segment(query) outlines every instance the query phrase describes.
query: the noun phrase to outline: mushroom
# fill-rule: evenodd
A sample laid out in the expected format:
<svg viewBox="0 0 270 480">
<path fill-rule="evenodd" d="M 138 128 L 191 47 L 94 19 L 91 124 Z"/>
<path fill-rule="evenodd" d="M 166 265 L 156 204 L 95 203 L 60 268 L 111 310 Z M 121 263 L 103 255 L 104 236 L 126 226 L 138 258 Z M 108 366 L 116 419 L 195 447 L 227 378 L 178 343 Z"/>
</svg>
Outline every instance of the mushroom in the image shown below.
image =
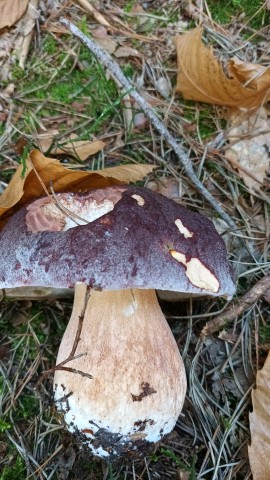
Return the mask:
<svg viewBox="0 0 270 480">
<path fill-rule="evenodd" d="M 80 194 L 62 193 L 36 200 L 16 213 L 0 233 L 1 256 L 0 277 L 0 288 L 12 288 L 20 286 L 75 288 L 73 312 L 60 346 L 54 380 L 54 395 L 57 408 L 63 412 L 66 425 L 96 455 L 110 460 L 131 451 L 140 453 L 153 442 L 157 442 L 173 429 L 183 406 L 186 389 L 186 376 L 179 350 L 156 298 L 155 289 L 183 292 L 189 295 L 233 296 L 235 289 L 224 243 L 211 222 L 200 214 L 193 212 L 161 195 L 144 188 L 116 186 Z"/>
</svg>

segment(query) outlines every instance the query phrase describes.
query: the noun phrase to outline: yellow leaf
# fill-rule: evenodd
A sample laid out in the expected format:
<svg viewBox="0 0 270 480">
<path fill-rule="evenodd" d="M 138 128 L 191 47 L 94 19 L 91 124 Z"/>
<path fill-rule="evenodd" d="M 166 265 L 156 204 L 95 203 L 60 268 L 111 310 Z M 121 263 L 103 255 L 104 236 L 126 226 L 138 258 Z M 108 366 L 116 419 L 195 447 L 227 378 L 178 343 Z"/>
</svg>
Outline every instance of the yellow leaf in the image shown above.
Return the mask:
<svg viewBox="0 0 270 480">
<path fill-rule="evenodd" d="M 13 25 L 22 17 L 26 10 L 29 0 L 0 0 L 0 30 L 6 27 L 10 27 Z"/>
<path fill-rule="evenodd" d="M 257 107 L 270 98 L 270 74 L 269 69 L 254 64 L 252 69 L 250 64 L 245 64 L 239 61 L 233 60 L 228 63 L 228 70 L 233 78 L 229 78 L 225 75 L 221 65 L 215 57 L 213 53 L 213 49 L 205 46 L 201 41 L 202 32 L 199 27 L 180 36 L 176 36 L 176 42 L 178 65 L 178 71 L 176 91 L 182 93 L 184 98 L 219 105 L 250 108 Z M 244 85 L 250 80 L 250 84 Z"/>
<path fill-rule="evenodd" d="M 142 165 L 140 164 L 119 166 L 101 170 L 96 172 L 74 171 L 63 166 L 58 160 L 51 158 L 47 158 L 37 150 L 33 150 L 29 155 L 26 161 L 26 171 L 23 176 L 24 169 L 22 165 L 19 166 L 6 189 L 0 197 L 0 217 L 4 217 L 0 220 L 0 230 L 7 219 L 7 218 L 22 206 L 35 198 L 45 195 L 44 185 L 49 192 L 52 184 L 54 192 L 69 191 L 78 192 L 98 188 L 104 188 L 108 186 L 138 181 L 142 179 L 156 167 L 153 165 Z"/>
<path fill-rule="evenodd" d="M 249 460 L 253 476 L 253 480 L 270 480 L 270 352 L 262 369 L 257 373 L 256 382 L 256 388 L 252 393 L 253 412 L 250 415 L 251 445 L 249 448 Z"/>
</svg>

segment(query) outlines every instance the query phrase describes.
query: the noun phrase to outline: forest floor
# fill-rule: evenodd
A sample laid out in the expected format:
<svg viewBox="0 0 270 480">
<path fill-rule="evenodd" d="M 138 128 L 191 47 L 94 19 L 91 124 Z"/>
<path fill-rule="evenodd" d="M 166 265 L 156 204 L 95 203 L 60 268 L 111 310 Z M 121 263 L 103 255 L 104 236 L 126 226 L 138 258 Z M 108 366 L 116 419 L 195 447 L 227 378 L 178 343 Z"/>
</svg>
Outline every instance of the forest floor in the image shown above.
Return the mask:
<svg viewBox="0 0 270 480">
<path fill-rule="evenodd" d="M 87 1 L 42 0 L 36 2 L 31 18 L 35 21 L 29 49 L 24 61 L 16 49 L 24 21 L 0 32 L 0 193 L 4 191 L 18 166 L 33 148 L 47 156 L 57 158 L 68 168 L 87 171 L 127 164 L 155 164 L 156 168 L 141 185 L 151 188 L 210 218 L 225 241 L 237 285 L 236 299 L 241 297 L 269 272 L 269 178 L 257 152 L 261 147 L 261 133 L 246 125 L 246 131 L 234 131 L 235 143 L 241 139 L 255 141 L 240 148 L 253 148 L 255 160 L 251 171 L 246 163 L 240 164 L 241 152 L 232 159 L 227 150 L 233 145 L 231 115 L 227 106 L 188 100 L 175 91 L 177 68 L 175 37 L 199 25 L 203 26 L 203 42 L 212 47 L 216 57 L 224 66 L 231 57 L 265 66 L 269 65 L 270 16 L 269 3 L 256 0 L 162 1 L 98 1 L 90 5 Z M 220 325 L 219 330 L 203 337 L 201 333 L 206 324 L 224 312 L 231 300 L 206 298 L 160 303 L 178 344 L 187 372 L 188 390 L 183 410 L 174 430 L 151 454 L 143 459 L 107 465 L 82 451 L 64 427 L 61 416 L 56 412 L 52 399 L 52 375 L 38 383 L 42 374 L 54 365 L 58 347 L 72 309 L 71 298 L 21 298 L 19 294 L 4 298 L 0 305 L 0 480 L 152 480 L 156 479 L 203 480 L 251 480 L 247 446 L 250 442 L 249 413 L 252 409 L 251 394 L 257 370 L 262 367 L 270 345 L 270 291 L 253 299 L 251 304 L 242 308 L 232 320 Z M 150 105 L 188 156 L 199 179 L 239 228 L 234 232 L 192 184 L 176 154 L 139 108 L 92 53 L 59 22 L 59 16 L 65 16 L 108 51 L 127 77 Z M 83 157 L 77 152 L 70 154 L 70 141 L 104 141 L 104 148 Z M 268 126 L 263 132 L 265 149 L 270 151 L 270 124 L 268 107 L 261 107 L 259 115 Z"/>
</svg>

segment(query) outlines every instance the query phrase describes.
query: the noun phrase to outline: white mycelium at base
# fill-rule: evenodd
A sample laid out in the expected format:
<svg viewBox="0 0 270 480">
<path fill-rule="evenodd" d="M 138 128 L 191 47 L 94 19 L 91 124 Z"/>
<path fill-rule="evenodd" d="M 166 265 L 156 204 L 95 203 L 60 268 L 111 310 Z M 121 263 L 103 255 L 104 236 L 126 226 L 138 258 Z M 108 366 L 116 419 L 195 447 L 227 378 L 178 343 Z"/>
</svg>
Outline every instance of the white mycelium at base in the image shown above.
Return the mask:
<svg viewBox="0 0 270 480">
<path fill-rule="evenodd" d="M 155 292 L 151 290 L 126 290 L 106 292 L 92 292 L 85 313 L 80 341 L 75 354 L 85 353 L 80 357 L 65 365 L 92 375 L 92 379 L 84 377 L 79 374 L 58 370 L 55 374 L 55 396 L 57 407 L 64 411 L 65 421 L 70 431 L 76 431 L 84 434 L 95 454 L 105 457 L 114 453 L 116 443 L 124 445 L 135 445 L 138 440 L 156 442 L 173 429 L 182 408 L 186 390 L 186 379 L 183 363 L 176 343 L 157 301 Z M 62 341 L 58 355 L 57 364 L 66 359 L 72 348 L 77 329 L 79 309 L 76 295 L 73 314 Z M 91 438 L 97 440 L 93 447 Z M 106 438 L 105 445 L 102 445 L 102 438 Z M 78 287 L 86 289 L 83 284 Z"/>
</svg>

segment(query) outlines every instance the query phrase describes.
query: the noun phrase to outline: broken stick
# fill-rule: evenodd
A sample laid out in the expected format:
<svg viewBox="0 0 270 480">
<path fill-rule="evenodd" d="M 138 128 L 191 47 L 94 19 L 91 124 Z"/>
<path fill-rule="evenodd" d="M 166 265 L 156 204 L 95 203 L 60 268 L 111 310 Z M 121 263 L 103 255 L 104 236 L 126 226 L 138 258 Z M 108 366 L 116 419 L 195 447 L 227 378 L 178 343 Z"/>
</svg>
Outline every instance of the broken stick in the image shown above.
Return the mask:
<svg viewBox="0 0 270 480">
<path fill-rule="evenodd" d="M 228 308 L 223 312 L 212 320 L 207 322 L 201 333 L 201 337 L 203 338 L 216 332 L 222 329 L 226 325 L 237 317 L 245 311 L 251 306 L 260 298 L 263 296 L 270 287 L 270 273 L 261 279 L 252 287 L 241 297 L 232 302 Z"/>
<path fill-rule="evenodd" d="M 191 162 L 186 152 L 177 142 L 153 110 L 143 98 L 135 89 L 134 85 L 125 76 L 117 63 L 109 56 L 107 52 L 100 47 L 96 42 L 89 38 L 78 28 L 64 17 L 62 17 L 58 20 L 69 29 L 72 34 L 81 40 L 81 41 L 97 58 L 121 84 L 130 96 L 133 97 L 144 113 L 146 117 L 150 120 L 155 128 L 165 139 L 170 147 L 173 149 L 177 156 L 187 175 L 197 190 L 211 205 L 232 230 L 237 230 L 237 226 L 230 216 L 224 210 L 204 186 L 198 178 L 194 170 Z"/>
</svg>

